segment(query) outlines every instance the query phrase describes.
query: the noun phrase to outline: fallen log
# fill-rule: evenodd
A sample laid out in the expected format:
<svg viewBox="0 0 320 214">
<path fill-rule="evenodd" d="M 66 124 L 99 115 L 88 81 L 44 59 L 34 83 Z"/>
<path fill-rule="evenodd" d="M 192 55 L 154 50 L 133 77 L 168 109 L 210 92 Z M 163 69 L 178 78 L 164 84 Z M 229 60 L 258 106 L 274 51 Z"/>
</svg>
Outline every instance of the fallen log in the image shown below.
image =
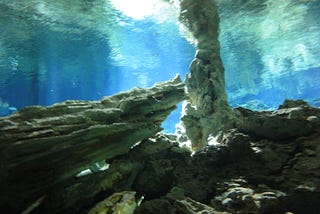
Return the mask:
<svg viewBox="0 0 320 214">
<path fill-rule="evenodd" d="M 149 89 L 136 88 L 130 91 L 103 98 L 99 101 L 67 101 L 47 107 L 39 106 L 27 107 L 8 117 L 0 118 L 0 201 L 0 209 L 19 212 L 24 210 L 33 202 L 46 195 L 48 191 L 67 179 L 71 178 L 81 171 L 100 161 L 109 159 L 121 154 L 128 152 L 133 145 L 142 140 L 152 136 L 161 130 L 161 124 L 181 100 L 185 99 L 184 85 L 178 76 L 172 80 L 154 85 Z"/>
</svg>

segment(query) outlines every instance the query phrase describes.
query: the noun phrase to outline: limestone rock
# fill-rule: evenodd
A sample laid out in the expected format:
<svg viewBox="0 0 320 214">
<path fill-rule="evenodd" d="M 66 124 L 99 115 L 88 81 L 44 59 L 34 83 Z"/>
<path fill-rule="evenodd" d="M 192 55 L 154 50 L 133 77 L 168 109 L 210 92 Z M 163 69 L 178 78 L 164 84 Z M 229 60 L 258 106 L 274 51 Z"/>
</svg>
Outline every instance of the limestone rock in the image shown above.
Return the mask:
<svg viewBox="0 0 320 214">
<path fill-rule="evenodd" d="M 0 207 L 21 211 L 38 198 L 47 194 L 49 190 L 71 178 L 81 171 L 89 167 L 93 164 L 126 153 L 135 143 L 152 136 L 161 130 L 160 125 L 181 100 L 185 99 L 184 85 L 178 77 L 172 80 L 158 84 L 149 89 L 137 88 L 131 91 L 121 93 L 110 97 L 106 97 L 99 101 L 68 101 L 47 107 L 37 106 L 25 108 L 9 117 L 0 118 L 0 163 L 1 167 L 0 184 Z"/>
<path fill-rule="evenodd" d="M 311 135 L 295 139 L 285 143 L 267 139 L 259 139 L 235 129 L 231 129 L 215 140 L 216 144 L 207 146 L 191 155 L 185 148 L 179 148 L 177 143 L 172 137 L 161 134 L 143 141 L 126 154 L 110 159 L 110 167 L 106 173 L 98 173 L 82 178 L 87 180 L 77 193 L 83 192 L 87 195 L 103 187 L 103 192 L 111 193 L 129 189 L 145 197 L 141 205 L 137 208 L 136 213 L 212 213 L 226 212 L 231 213 L 284 213 L 288 211 L 295 213 L 317 213 L 320 203 L 319 198 L 319 149 L 320 135 L 319 131 Z M 85 187 L 100 182 L 100 186 L 93 186 L 84 192 Z M 84 205 L 92 195 L 80 202 Z"/>
<path fill-rule="evenodd" d="M 228 212 L 221 212 L 216 210 L 212 207 L 209 206 L 193 200 L 190 198 L 186 198 L 184 199 L 175 201 L 174 206 L 176 207 L 177 211 L 177 213 L 190 214 L 231 214 Z"/>
<path fill-rule="evenodd" d="M 181 0 L 181 8 L 180 19 L 194 37 L 197 50 L 195 57 L 190 66 L 190 72 L 186 78 L 186 84 L 190 101 L 186 108 L 186 114 L 182 119 L 183 123 L 186 128 L 186 133 L 192 143 L 194 149 L 196 150 L 206 146 L 209 135 L 216 135 L 219 131 L 226 130 L 233 127 L 232 121 L 233 115 L 227 101 L 225 88 L 224 69 L 220 55 L 220 47 L 218 39 L 218 33 L 219 19 L 217 6 L 214 1 L 208 0 L 195 1 L 185 0 Z"/>
<path fill-rule="evenodd" d="M 133 214 L 136 207 L 137 206 L 135 198 L 135 192 L 126 191 L 118 193 L 115 193 L 104 200 L 95 205 L 88 213 L 89 214 L 103 214 L 107 213 L 118 214 Z"/>
<path fill-rule="evenodd" d="M 97 171 L 92 174 L 77 178 L 73 176 L 67 176 L 63 179 L 58 176 L 46 180 L 44 174 L 33 172 L 37 175 L 44 175 L 38 183 L 42 188 L 44 194 L 38 195 L 23 208 L 37 209 L 41 213 L 64 213 L 69 212 L 78 213 L 93 207 L 96 203 L 117 192 L 128 190 L 136 192 L 140 196 L 144 196 L 144 200 L 135 212 L 144 214 L 155 213 L 273 213 L 290 211 L 296 213 L 318 213 L 320 201 L 319 159 L 320 149 L 320 126 L 319 121 L 310 117 L 319 118 L 319 109 L 311 107 L 302 102 L 287 101 L 278 111 L 253 112 L 243 109 L 234 111 L 239 115 L 235 128 L 226 130 L 218 137 L 210 136 L 211 145 L 206 146 L 192 154 L 185 148 L 180 148 L 174 136 L 158 134 L 146 139 L 142 138 L 141 142 L 133 145 L 129 152 L 122 150 L 125 142 L 130 142 L 127 137 L 123 142 L 119 136 L 114 137 L 119 140 L 105 154 L 115 152 L 120 155 L 111 155 L 106 158 L 109 165 L 108 171 Z M 133 100 L 131 104 L 121 103 L 122 108 L 127 110 L 131 114 L 123 114 L 121 109 L 117 111 L 117 104 L 125 98 L 118 95 L 118 97 L 104 99 L 104 103 L 112 105 L 114 109 L 110 110 L 113 120 L 119 120 L 134 124 L 140 123 L 140 117 L 132 110 Z M 165 101 L 162 94 L 151 95 L 151 100 L 158 104 Z M 2 120 L 3 127 L 13 127 L 17 122 L 8 118 Z M 90 114 L 93 121 L 106 120 L 99 114 L 91 109 Z M 309 131 L 296 131 L 296 121 L 308 124 L 300 129 Z M 268 121 L 262 130 L 256 130 L 258 121 Z M 39 135 L 36 131 L 35 136 L 49 139 L 51 132 L 44 132 Z M 83 120 L 76 116 L 70 116 L 70 120 L 78 124 Z M 155 117 L 156 123 L 163 113 L 155 113 L 150 114 Z M 27 175 L 24 180 L 17 179 L 13 181 L 21 184 L 29 179 Z M 287 130 L 271 130 L 274 122 L 278 127 Z M 59 182 L 52 184 L 50 189 L 46 181 L 56 181 L 57 177 Z M 95 146 L 92 151 L 94 155 L 97 149 L 103 149 Z M 25 110 L 25 115 L 29 117 L 32 113 Z M 56 123 L 69 120 L 62 120 L 52 119 Z M 126 132 L 125 136 L 132 136 L 133 132 Z M 13 198 L 15 194 L 8 192 L 8 196 Z M 12 142 L 6 142 L 7 146 L 16 144 Z M 71 109 L 76 112 L 82 106 Z M 84 136 L 78 139 L 92 139 Z M 109 127 L 119 123 L 110 123 Z M 144 108 L 139 102 L 139 108 Z M 36 121 L 42 121 L 40 116 Z M 143 116 L 144 121 L 149 117 Z M 288 135 L 291 131 L 296 133 Z M 115 146 L 120 145 L 121 149 Z M 29 169 L 33 169 L 31 164 Z M 79 133 L 75 131 L 70 133 Z"/>
<path fill-rule="evenodd" d="M 242 213 L 246 214 L 253 213 L 251 214 L 262 213 L 275 213 L 281 210 L 281 203 L 282 197 L 286 196 L 286 194 L 280 191 L 274 190 L 266 186 L 262 186 L 257 188 L 250 187 L 244 179 L 239 178 L 237 179 L 232 179 L 228 182 L 224 182 L 218 186 L 218 195 L 212 200 L 211 204 L 215 207 L 222 211 L 227 211 L 233 213 Z"/>
<path fill-rule="evenodd" d="M 240 112 L 242 121 L 238 122 L 237 126 L 242 132 L 250 134 L 258 138 L 262 138 L 274 140 L 288 140 L 304 136 L 309 135 L 314 132 L 320 123 L 316 118 L 320 118 L 320 109 L 310 106 L 306 103 L 302 101 L 288 101 L 288 100 L 283 103 L 278 110 L 274 111 L 266 111 L 256 112 L 242 108 L 236 110 Z"/>
</svg>

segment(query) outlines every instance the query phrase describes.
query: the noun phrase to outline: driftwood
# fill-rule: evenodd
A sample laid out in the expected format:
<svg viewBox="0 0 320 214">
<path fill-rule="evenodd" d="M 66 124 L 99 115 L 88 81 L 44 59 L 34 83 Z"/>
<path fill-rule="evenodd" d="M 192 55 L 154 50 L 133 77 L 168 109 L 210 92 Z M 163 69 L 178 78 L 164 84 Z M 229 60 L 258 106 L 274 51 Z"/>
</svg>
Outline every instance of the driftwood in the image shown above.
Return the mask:
<svg viewBox="0 0 320 214">
<path fill-rule="evenodd" d="M 0 194 L 0 208 L 15 211 L 24 211 L 34 202 L 45 196 L 48 192 L 74 176 L 81 171 L 100 161 L 106 160 L 127 152 L 135 143 L 152 136 L 161 130 L 161 124 L 181 100 L 185 99 L 184 85 L 178 76 L 172 80 L 157 84 L 149 89 L 142 89 L 138 88 L 112 96 L 106 97 L 99 101 L 68 101 L 48 107 L 36 106 L 26 108 L 8 117 L 0 118 Z"/>
</svg>

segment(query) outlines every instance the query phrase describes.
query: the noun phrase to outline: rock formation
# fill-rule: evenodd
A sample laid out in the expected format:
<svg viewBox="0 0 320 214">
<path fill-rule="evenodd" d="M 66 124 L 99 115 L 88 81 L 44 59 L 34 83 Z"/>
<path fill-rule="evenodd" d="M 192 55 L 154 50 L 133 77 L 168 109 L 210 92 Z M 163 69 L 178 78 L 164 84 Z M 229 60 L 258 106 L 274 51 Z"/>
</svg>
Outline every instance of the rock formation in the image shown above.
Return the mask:
<svg viewBox="0 0 320 214">
<path fill-rule="evenodd" d="M 286 101 L 276 112 L 262 112 L 258 115 L 254 112 L 250 112 L 246 115 L 254 121 L 259 121 L 263 124 L 265 133 L 259 136 L 248 129 L 244 131 L 237 129 L 231 129 L 210 145 L 203 148 L 193 154 L 186 148 L 180 148 L 174 136 L 158 135 L 154 138 L 146 140 L 123 156 L 114 158 L 110 163 L 110 169 L 118 169 L 122 174 L 125 180 L 115 182 L 112 188 L 114 192 L 129 189 L 135 191 L 137 196 L 144 196 L 142 204 L 136 209 L 136 213 L 148 214 L 153 213 L 210 213 L 214 214 L 223 213 L 283 213 L 287 212 L 298 213 L 317 213 L 320 207 L 320 182 L 319 178 L 320 160 L 319 152 L 320 146 L 320 109 L 312 107 L 301 101 Z M 277 139 L 273 138 L 272 131 L 277 124 L 279 115 L 284 116 L 282 112 L 295 117 L 287 119 L 287 123 L 305 122 L 309 125 L 299 127 L 300 131 L 293 135 Z M 276 136 L 285 136 L 281 133 L 294 133 L 296 129 L 294 125 L 281 126 L 282 131 Z M 269 121 L 274 119 L 274 123 Z"/>
<path fill-rule="evenodd" d="M 81 213 L 94 207 L 94 203 L 109 199 L 115 192 L 134 191 L 137 203 L 135 213 L 147 214 L 158 213 L 208 213 L 212 214 L 229 213 L 283 213 L 287 212 L 298 213 L 317 213 L 320 207 L 320 183 L 319 179 L 320 159 L 320 109 L 311 107 L 300 101 L 286 101 L 279 110 L 272 112 L 264 112 L 259 115 L 251 111 L 246 115 L 256 121 L 260 121 L 266 131 L 265 135 L 258 135 L 248 130 L 230 129 L 214 142 L 192 154 L 188 148 L 181 148 L 173 135 L 158 134 L 141 142 L 127 153 L 107 160 L 110 165 L 109 170 L 96 172 L 79 178 L 75 181 L 66 182 L 47 197 L 39 209 L 41 213 L 55 212 L 60 213 Z M 270 120 L 270 114 L 280 115 L 284 112 L 295 117 L 287 120 L 298 121 L 304 121 L 310 125 L 300 127 L 301 131 L 297 135 L 279 139 L 272 139 L 268 137 L 268 133 L 277 124 L 278 116 L 273 117 L 276 123 L 266 122 Z M 280 127 L 288 133 L 295 130 L 295 126 Z M 127 201 L 122 198 L 115 201 Z"/>
<path fill-rule="evenodd" d="M 1 166 L 0 187 L 1 196 L 0 201 L 0 207 L 10 208 L 17 211 L 21 211 L 42 196 L 48 197 L 48 191 L 52 190 L 77 174 L 97 162 L 103 161 L 125 153 L 136 143 L 152 136 L 161 130 L 160 125 L 181 100 L 185 99 L 184 85 L 178 77 L 170 81 L 159 84 L 149 89 L 143 89 L 137 88 L 131 91 L 121 93 L 110 97 L 106 97 L 99 101 L 68 101 L 48 107 L 35 106 L 26 108 L 11 116 L 0 119 L 0 162 Z"/>
<path fill-rule="evenodd" d="M 232 127 L 233 116 L 227 101 L 225 86 L 224 69 L 220 55 L 220 45 L 218 39 L 219 23 L 219 19 L 217 6 L 214 1 L 210 0 L 193 1 L 191 0 L 181 0 L 181 8 L 180 19 L 191 33 L 194 38 L 197 51 L 195 57 L 190 66 L 190 72 L 186 79 L 186 83 L 188 90 L 189 102 L 186 107 L 186 114 L 182 119 L 183 123 L 186 128 L 186 133 L 193 145 L 194 149 L 200 148 L 206 145 L 210 134 L 214 136 L 219 132 Z"/>
<path fill-rule="evenodd" d="M 255 112 L 243 108 L 231 109 L 227 102 L 224 86 L 223 68 L 219 54 L 218 31 L 218 18 L 216 6 L 212 0 L 181 0 L 181 19 L 192 33 L 195 38 L 198 50 L 190 68 L 190 73 L 186 80 L 188 89 L 189 103 L 186 108 L 188 114 L 182 119 L 186 127 L 186 132 L 195 149 L 192 153 L 188 148 L 180 147 L 176 136 L 159 133 L 161 123 L 180 100 L 185 99 L 184 84 L 177 79 L 157 85 L 148 90 L 140 89 L 122 93 L 93 102 L 85 101 L 68 101 L 48 107 L 28 107 L 11 116 L 0 119 L 0 169 L 0 210 L 9 213 L 89 213 L 140 214 L 188 214 L 207 213 L 214 214 L 241 213 L 245 214 L 276 213 L 319 213 L 320 204 L 320 109 L 310 106 L 302 100 L 295 101 L 285 100 L 278 110 Z M 97 163 L 101 162 L 109 166 L 102 169 Z M 89 168 L 90 173 L 78 173 Z"/>
</svg>

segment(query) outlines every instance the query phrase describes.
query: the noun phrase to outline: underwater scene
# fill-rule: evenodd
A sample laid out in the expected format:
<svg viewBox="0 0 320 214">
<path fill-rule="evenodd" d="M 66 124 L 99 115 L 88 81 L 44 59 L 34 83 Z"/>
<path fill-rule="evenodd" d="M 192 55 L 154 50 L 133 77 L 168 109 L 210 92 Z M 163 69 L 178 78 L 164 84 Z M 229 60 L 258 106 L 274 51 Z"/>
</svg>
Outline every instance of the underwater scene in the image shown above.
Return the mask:
<svg viewBox="0 0 320 214">
<path fill-rule="evenodd" d="M 160 213 L 168 214 L 213 213 L 271 213 L 318 213 L 320 206 L 320 0 L 69 0 L 0 0 L 0 213 L 91 213 L 137 214 Z"/>
<path fill-rule="evenodd" d="M 192 39 L 181 29 L 175 8 L 162 2 L 152 1 L 148 2 L 140 1 L 130 3 L 125 1 L 72 1 L 67 3 L 63 1 L 52 2 L 35 1 L 1 1 L 1 12 L 0 69 L 1 73 L 0 86 L 0 116 L 4 116 L 24 107 L 32 105 L 49 105 L 71 99 L 93 100 L 135 87 L 149 87 L 157 82 L 166 80 L 178 73 L 184 79 L 189 70 L 189 66 L 195 53 L 195 49 Z M 242 106 L 255 110 L 275 109 L 286 99 L 303 99 L 315 106 L 320 106 L 320 63 L 319 59 L 320 51 L 319 42 L 320 34 L 318 17 L 319 1 L 308 1 L 297 4 L 293 1 L 289 1 L 277 3 L 265 1 L 226 1 L 220 0 L 220 29 L 221 55 L 226 72 L 226 85 L 229 101 L 232 106 Z M 174 132 L 180 116 L 181 107 L 165 123 L 164 127 L 167 132 Z"/>
</svg>

